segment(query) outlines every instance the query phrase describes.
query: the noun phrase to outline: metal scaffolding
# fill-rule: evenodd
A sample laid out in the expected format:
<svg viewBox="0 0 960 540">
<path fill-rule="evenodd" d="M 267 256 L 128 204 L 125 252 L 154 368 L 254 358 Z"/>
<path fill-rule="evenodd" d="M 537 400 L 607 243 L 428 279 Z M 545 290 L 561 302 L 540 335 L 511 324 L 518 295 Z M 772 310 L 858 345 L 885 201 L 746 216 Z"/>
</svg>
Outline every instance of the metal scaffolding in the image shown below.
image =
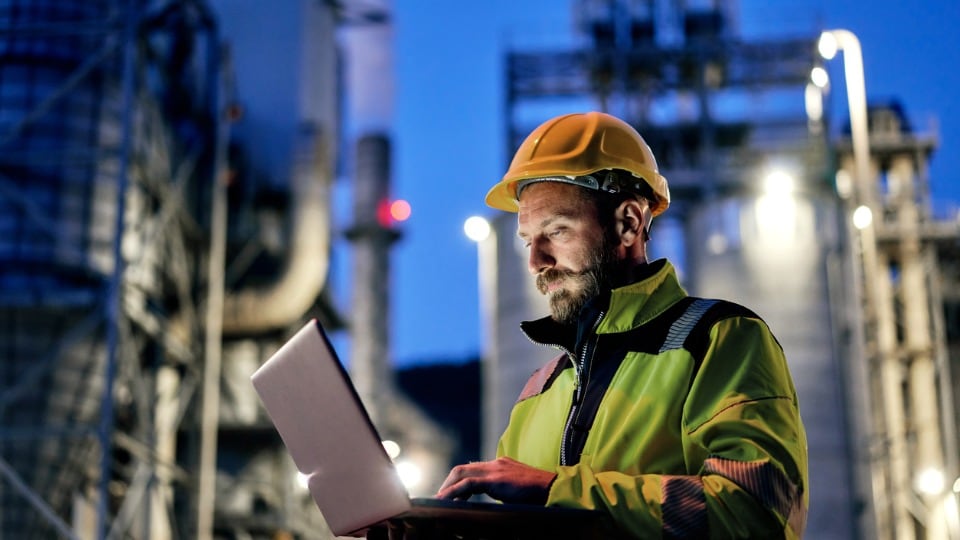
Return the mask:
<svg viewBox="0 0 960 540">
<path fill-rule="evenodd" d="M 203 275 L 207 225 L 204 208 L 215 169 L 220 50 L 212 17 L 202 1 L 143 2 L 106 0 L 49 3 L 25 1 L 2 2 L 0 13 L 0 211 L 5 217 L 0 227 L 0 342 L 3 352 L 0 375 L 0 535 L 20 538 L 81 537 L 169 537 L 176 528 L 171 493 L 176 486 L 190 492 L 190 479 L 174 458 L 178 426 L 187 414 L 198 379 L 200 348 L 194 344 L 198 308 L 206 295 Z M 171 332 L 174 322 L 188 333 Z"/>
</svg>

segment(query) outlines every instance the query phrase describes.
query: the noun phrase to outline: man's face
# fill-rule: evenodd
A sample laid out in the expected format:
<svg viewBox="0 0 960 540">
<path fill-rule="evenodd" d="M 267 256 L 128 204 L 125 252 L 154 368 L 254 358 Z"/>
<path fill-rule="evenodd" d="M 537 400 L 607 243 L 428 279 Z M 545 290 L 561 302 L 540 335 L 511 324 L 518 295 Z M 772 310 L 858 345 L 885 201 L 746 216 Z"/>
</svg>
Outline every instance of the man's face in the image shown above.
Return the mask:
<svg viewBox="0 0 960 540">
<path fill-rule="evenodd" d="M 519 201 L 518 234 L 529 250 L 528 269 L 536 278 L 536 284 L 540 292 L 548 296 L 552 317 L 559 322 L 573 322 L 584 304 L 599 293 L 604 280 L 603 271 L 606 264 L 614 259 L 613 249 L 605 240 L 604 232 L 598 219 L 596 206 L 580 192 L 581 187 L 555 182 L 541 182 L 530 185 L 523 190 Z"/>
</svg>

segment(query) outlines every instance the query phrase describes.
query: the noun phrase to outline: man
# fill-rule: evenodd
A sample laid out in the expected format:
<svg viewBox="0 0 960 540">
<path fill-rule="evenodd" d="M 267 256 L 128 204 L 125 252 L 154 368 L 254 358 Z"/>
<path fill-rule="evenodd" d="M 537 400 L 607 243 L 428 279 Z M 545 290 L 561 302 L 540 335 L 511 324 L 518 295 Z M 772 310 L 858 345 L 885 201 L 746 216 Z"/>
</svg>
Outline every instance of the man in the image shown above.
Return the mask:
<svg viewBox="0 0 960 540">
<path fill-rule="evenodd" d="M 460 499 L 483 493 L 502 501 L 599 510 L 609 516 L 620 537 L 651 538 L 801 538 L 808 500 L 806 442 L 793 383 L 781 348 L 763 320 L 745 308 L 729 302 L 689 297 L 679 284 L 673 267 L 667 260 L 648 261 L 646 249 L 651 220 L 669 206 L 669 190 L 646 143 L 630 125 L 605 113 L 591 113 L 559 116 L 542 124 L 522 143 L 503 179 L 490 190 L 485 201 L 492 207 L 518 213 L 518 233 L 529 251 L 528 266 L 539 290 L 549 298 L 551 316 L 520 325 L 533 342 L 556 347 L 563 354 L 532 375 L 512 411 L 495 460 L 455 466 L 436 496 Z"/>
</svg>

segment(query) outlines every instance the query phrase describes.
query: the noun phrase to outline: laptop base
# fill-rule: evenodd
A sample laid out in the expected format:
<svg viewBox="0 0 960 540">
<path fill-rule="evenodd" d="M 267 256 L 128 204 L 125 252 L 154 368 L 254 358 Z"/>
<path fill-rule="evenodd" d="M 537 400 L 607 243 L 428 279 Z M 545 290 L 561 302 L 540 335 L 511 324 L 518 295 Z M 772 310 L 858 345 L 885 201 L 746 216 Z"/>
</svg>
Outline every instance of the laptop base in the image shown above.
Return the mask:
<svg viewBox="0 0 960 540">
<path fill-rule="evenodd" d="M 414 506 L 410 511 L 375 525 L 368 530 L 366 538 L 372 540 L 506 540 L 608 539 L 615 536 L 600 512 L 586 510 L 528 505 L 437 500 L 439 499 L 413 499 Z"/>
</svg>

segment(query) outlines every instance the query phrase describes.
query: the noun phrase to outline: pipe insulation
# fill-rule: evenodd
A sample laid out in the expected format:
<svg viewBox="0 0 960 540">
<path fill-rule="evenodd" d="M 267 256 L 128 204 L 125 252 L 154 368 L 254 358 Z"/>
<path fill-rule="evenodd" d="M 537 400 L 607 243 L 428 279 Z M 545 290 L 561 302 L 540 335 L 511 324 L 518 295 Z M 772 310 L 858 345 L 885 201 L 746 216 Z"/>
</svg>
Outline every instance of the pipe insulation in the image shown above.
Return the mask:
<svg viewBox="0 0 960 540">
<path fill-rule="evenodd" d="M 223 322 L 223 334 L 255 333 L 290 326 L 312 306 L 325 284 L 329 265 L 331 239 L 330 212 L 330 186 L 332 181 L 331 144 L 323 130 L 309 128 L 300 132 L 291 181 L 290 233 L 287 257 L 277 279 L 268 285 L 250 288 L 228 294 L 224 299 Z"/>
</svg>

